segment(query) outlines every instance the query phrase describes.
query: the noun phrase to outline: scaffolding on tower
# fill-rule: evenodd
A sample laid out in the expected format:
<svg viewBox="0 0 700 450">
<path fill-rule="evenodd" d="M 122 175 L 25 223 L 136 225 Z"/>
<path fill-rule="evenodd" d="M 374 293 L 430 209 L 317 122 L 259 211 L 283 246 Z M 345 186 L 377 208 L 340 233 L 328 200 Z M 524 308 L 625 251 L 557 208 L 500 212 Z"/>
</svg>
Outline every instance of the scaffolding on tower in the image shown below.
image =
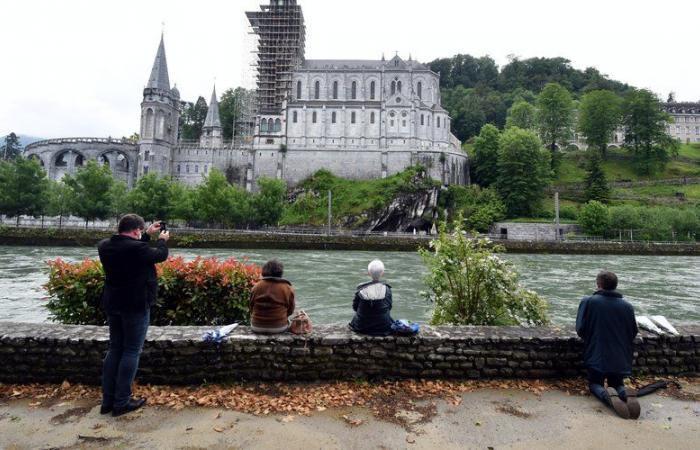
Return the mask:
<svg viewBox="0 0 700 450">
<path fill-rule="evenodd" d="M 276 115 L 282 112 L 283 104 L 292 89 L 292 72 L 301 65 L 304 59 L 305 39 L 305 30 L 304 19 L 301 7 L 296 0 L 270 0 L 269 5 L 260 5 L 260 11 L 246 12 L 253 34 L 257 35 L 257 44 L 255 52 L 257 56 L 253 65 L 257 73 L 256 78 L 257 89 L 256 98 L 258 114 L 269 114 Z"/>
</svg>

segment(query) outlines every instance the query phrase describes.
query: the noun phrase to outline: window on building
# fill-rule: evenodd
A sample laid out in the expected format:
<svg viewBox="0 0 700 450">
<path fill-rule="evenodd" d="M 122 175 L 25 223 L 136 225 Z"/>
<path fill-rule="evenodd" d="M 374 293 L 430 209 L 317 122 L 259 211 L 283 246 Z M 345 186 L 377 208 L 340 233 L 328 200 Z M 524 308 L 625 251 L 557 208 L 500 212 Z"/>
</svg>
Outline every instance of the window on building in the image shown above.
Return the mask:
<svg viewBox="0 0 700 450">
<path fill-rule="evenodd" d="M 177 173 L 181 173 L 181 166 L 179 163 L 177 166 Z"/>
<path fill-rule="evenodd" d="M 370 123 L 373 124 L 375 123 L 375 112 L 371 112 L 370 117 Z"/>
<path fill-rule="evenodd" d="M 354 124 L 356 123 L 356 112 L 352 112 L 351 115 L 351 123 Z"/>
<path fill-rule="evenodd" d="M 199 166 L 197 165 L 195 165 L 195 173 L 199 173 Z"/>
<path fill-rule="evenodd" d="M 314 85 L 314 99 L 319 99 L 320 97 L 320 81 L 316 81 Z"/>
<path fill-rule="evenodd" d="M 391 121 L 390 119 L 390 126 L 393 127 L 395 123 L 396 122 L 392 119 Z"/>
<path fill-rule="evenodd" d="M 338 99 L 338 83 L 339 82 L 335 81 L 333 83 L 333 90 L 332 95 L 333 99 Z"/>
<path fill-rule="evenodd" d="M 298 121 L 298 113 L 297 111 L 293 111 L 293 123 L 297 123 Z"/>
<path fill-rule="evenodd" d="M 331 117 L 331 121 L 334 125 L 336 122 L 337 118 L 337 114 L 334 110 L 334 112 L 332 112 Z"/>
<path fill-rule="evenodd" d="M 400 93 L 402 92 L 402 83 L 403 82 L 399 81 L 397 83 L 397 92 Z"/>
<path fill-rule="evenodd" d="M 301 81 L 297 81 L 296 90 L 296 97 L 297 99 L 301 99 L 302 95 L 302 83 Z"/>
<path fill-rule="evenodd" d="M 208 173 L 208 165 L 204 165 L 204 172 L 205 174 Z"/>
<path fill-rule="evenodd" d="M 437 128 L 440 128 L 441 124 L 441 118 L 439 117 L 437 117 Z"/>
<path fill-rule="evenodd" d="M 268 130 L 268 123 L 267 119 L 262 119 L 260 129 L 261 132 L 267 132 Z"/>
<path fill-rule="evenodd" d="M 312 114 L 312 123 L 317 123 L 317 113 L 315 110 Z"/>
<path fill-rule="evenodd" d="M 190 173 L 190 166 L 188 165 L 186 165 L 186 173 Z"/>
<path fill-rule="evenodd" d="M 394 95 L 396 92 L 396 81 L 392 81 L 391 86 L 391 95 Z"/>
<path fill-rule="evenodd" d="M 357 99 L 357 82 L 355 81 L 353 81 L 351 85 L 351 98 L 354 99 L 352 100 Z"/>
<path fill-rule="evenodd" d="M 402 123 L 402 127 L 404 127 L 405 129 L 406 125 L 406 120 L 403 120 Z"/>
<path fill-rule="evenodd" d="M 375 91 L 376 85 L 375 81 L 372 81 L 370 84 L 370 99 L 373 100 L 375 99 Z"/>
<path fill-rule="evenodd" d="M 424 118 L 425 120 L 424 114 L 421 114 L 421 123 L 420 123 L 422 127 L 425 123 L 425 121 Z"/>
<path fill-rule="evenodd" d="M 422 100 L 422 82 L 419 81 L 417 84 L 417 94 L 420 100 L 421 98 Z"/>
<path fill-rule="evenodd" d="M 281 130 L 281 118 L 280 120 L 279 118 L 275 120 L 274 129 L 275 132 L 280 132 Z"/>
</svg>

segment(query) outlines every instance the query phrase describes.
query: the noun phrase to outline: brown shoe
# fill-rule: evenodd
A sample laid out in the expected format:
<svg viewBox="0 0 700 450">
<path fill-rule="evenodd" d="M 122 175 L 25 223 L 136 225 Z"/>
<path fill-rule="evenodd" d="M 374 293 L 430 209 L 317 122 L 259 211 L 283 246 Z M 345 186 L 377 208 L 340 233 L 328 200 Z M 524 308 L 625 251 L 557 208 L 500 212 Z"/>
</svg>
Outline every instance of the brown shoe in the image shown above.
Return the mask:
<svg viewBox="0 0 700 450">
<path fill-rule="evenodd" d="M 639 418 L 641 413 L 641 407 L 639 402 L 637 398 L 637 394 L 636 390 L 626 390 L 626 398 L 627 396 L 626 402 L 629 413 L 631 419 L 635 420 Z"/>
<path fill-rule="evenodd" d="M 607 391 L 610 403 L 613 409 L 619 417 L 626 419 L 630 419 L 630 412 L 627 405 L 624 401 L 620 399 L 618 394 L 616 390 L 612 387 L 608 387 Z"/>
</svg>

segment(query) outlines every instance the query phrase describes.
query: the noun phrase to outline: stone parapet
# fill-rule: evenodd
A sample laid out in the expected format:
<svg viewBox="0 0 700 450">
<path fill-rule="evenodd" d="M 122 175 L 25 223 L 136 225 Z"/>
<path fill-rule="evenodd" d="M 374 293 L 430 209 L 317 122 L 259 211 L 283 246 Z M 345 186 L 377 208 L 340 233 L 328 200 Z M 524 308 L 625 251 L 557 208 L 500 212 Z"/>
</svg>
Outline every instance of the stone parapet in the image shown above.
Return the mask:
<svg viewBox="0 0 700 450">
<path fill-rule="evenodd" d="M 540 378 L 579 376 L 584 373 L 581 360 L 582 344 L 572 329 L 504 327 L 437 327 L 423 326 L 420 335 L 415 337 L 371 337 L 354 334 L 344 326 L 317 326 L 312 334 L 304 337 L 287 334 L 271 336 L 254 335 L 246 326 L 236 329 L 229 340 L 219 345 L 202 342 L 202 334 L 211 327 L 150 327 L 141 360 L 138 378 L 143 383 L 170 384 L 192 384 L 238 380 L 303 381 L 363 378 Z M 18 383 L 70 381 L 99 384 L 102 360 L 108 344 L 108 330 L 104 327 L 0 322 L 0 382 Z M 636 374 L 679 375 L 700 376 L 700 323 L 677 327 L 683 336 L 657 336 L 643 332 L 636 340 L 635 369 Z"/>
</svg>

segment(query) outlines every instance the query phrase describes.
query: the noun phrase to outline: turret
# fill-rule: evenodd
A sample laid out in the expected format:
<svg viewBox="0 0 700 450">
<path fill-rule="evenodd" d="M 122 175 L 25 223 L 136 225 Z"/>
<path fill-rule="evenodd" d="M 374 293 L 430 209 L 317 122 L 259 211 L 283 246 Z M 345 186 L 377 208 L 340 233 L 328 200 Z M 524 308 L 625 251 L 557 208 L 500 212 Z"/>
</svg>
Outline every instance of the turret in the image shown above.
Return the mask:
<svg viewBox="0 0 700 450">
<path fill-rule="evenodd" d="M 221 148 L 223 144 L 222 128 L 220 119 L 219 108 L 215 86 L 214 86 L 206 118 L 202 129 L 202 133 L 200 139 L 200 146 L 207 148 Z"/>
<path fill-rule="evenodd" d="M 177 88 L 171 89 L 169 79 L 163 36 L 162 35 L 149 79 L 143 93 L 143 100 L 141 104 L 141 138 L 139 142 L 139 158 L 138 177 L 150 172 L 165 176 L 170 175 L 171 171 L 172 147 L 177 143 L 180 108 L 180 97 Z"/>
</svg>

